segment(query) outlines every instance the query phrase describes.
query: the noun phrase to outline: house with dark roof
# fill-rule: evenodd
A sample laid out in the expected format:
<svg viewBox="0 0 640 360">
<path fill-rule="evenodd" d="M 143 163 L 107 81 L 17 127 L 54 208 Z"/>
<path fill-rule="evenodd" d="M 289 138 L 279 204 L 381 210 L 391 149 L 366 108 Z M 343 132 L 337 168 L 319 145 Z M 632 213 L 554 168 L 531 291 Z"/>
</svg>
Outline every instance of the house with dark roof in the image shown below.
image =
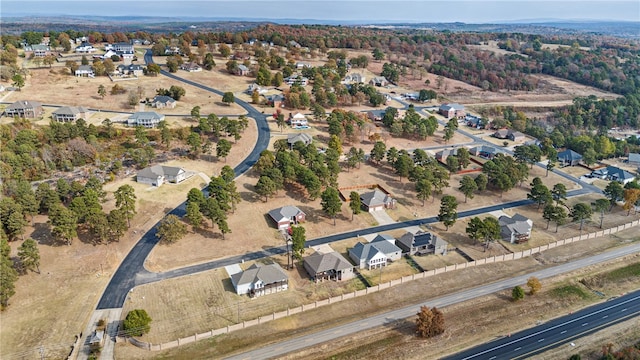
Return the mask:
<svg viewBox="0 0 640 360">
<path fill-rule="evenodd" d="M 252 265 L 244 271 L 231 275 L 231 280 L 235 290 L 238 295 L 247 295 L 255 297 L 280 292 L 288 289 L 288 276 L 278 264 L 261 265 L 257 263 Z"/>
<path fill-rule="evenodd" d="M 477 156 L 488 159 L 492 159 L 496 155 L 497 151 L 496 149 L 490 146 L 484 145 L 480 145 L 469 149 L 470 154 L 476 156 Z"/>
<path fill-rule="evenodd" d="M 87 120 L 89 116 L 89 112 L 87 108 L 83 107 L 77 107 L 65 106 L 59 108 L 52 113 L 52 119 L 58 122 L 74 122 L 81 118 Z"/>
<path fill-rule="evenodd" d="M 512 141 L 517 142 L 524 141 L 526 138 L 526 136 L 522 133 L 518 131 L 510 130 L 509 129 L 507 136 L 508 139 Z"/>
<path fill-rule="evenodd" d="M 402 249 L 395 245 L 395 243 L 387 240 L 380 240 L 369 243 L 358 242 L 352 249 L 351 247 L 348 252 L 351 259 L 355 262 L 357 267 L 361 269 L 370 269 L 386 266 L 388 262 L 399 260 L 402 254 Z"/>
<path fill-rule="evenodd" d="M 174 183 L 179 183 L 186 179 L 186 172 L 183 168 L 159 165 L 155 165 L 143 169 L 136 174 L 136 182 L 141 183 L 148 184 L 159 187 L 165 182 Z"/>
<path fill-rule="evenodd" d="M 284 107 L 284 102 L 285 98 L 284 95 L 280 94 L 273 94 L 271 95 L 266 95 L 265 98 L 267 102 L 268 105 L 273 107 L 275 108 L 279 108 Z"/>
<path fill-rule="evenodd" d="M 121 76 L 123 75 L 142 76 L 144 73 L 144 69 L 141 65 L 133 64 L 127 65 L 121 64 L 116 68 L 118 73 L 116 74 Z"/>
<path fill-rule="evenodd" d="M 369 212 L 395 208 L 395 204 L 396 200 L 391 197 L 390 195 L 383 192 L 376 188 L 374 191 L 364 193 L 360 195 L 361 202 L 365 209 Z"/>
<path fill-rule="evenodd" d="M 429 254 L 444 255 L 447 253 L 448 243 L 442 239 L 431 233 L 418 231 L 420 232 L 415 233 L 407 232 L 395 241 L 397 246 L 402 249 L 403 254 L 416 255 L 424 255 Z"/>
<path fill-rule="evenodd" d="M 86 41 L 85 41 L 76 47 L 74 51 L 77 53 L 91 53 L 97 51 L 97 49 L 93 47 L 94 46 L 90 43 Z"/>
<path fill-rule="evenodd" d="M 322 253 L 317 252 L 303 259 L 303 266 L 307 272 L 315 282 L 326 280 L 331 280 L 340 281 L 350 279 L 354 277 L 354 266 L 340 254 L 336 252 Z"/>
<path fill-rule="evenodd" d="M 512 217 L 505 215 L 500 216 L 498 220 L 500 227 L 500 231 L 502 240 L 512 243 L 521 243 L 530 240 L 533 223 L 532 220 L 520 214 L 516 214 Z"/>
<path fill-rule="evenodd" d="M 456 103 L 449 103 L 447 104 L 443 104 L 439 107 L 438 111 L 440 114 L 448 119 L 451 118 L 456 118 L 461 119 L 465 118 L 466 114 L 465 110 L 463 105 Z"/>
<path fill-rule="evenodd" d="M 558 162 L 561 167 L 578 165 L 582 159 L 582 155 L 572 150 L 568 149 L 564 150 L 564 151 L 557 153 L 557 156 Z"/>
<path fill-rule="evenodd" d="M 371 120 L 371 121 L 378 122 L 383 120 L 386 110 L 369 110 L 371 111 L 367 111 L 367 118 Z"/>
<path fill-rule="evenodd" d="M 509 134 L 509 130 L 507 129 L 500 129 L 498 130 L 491 135 L 494 137 L 500 139 L 507 139 L 507 138 Z"/>
<path fill-rule="evenodd" d="M 291 148 L 295 145 L 294 144 L 298 142 L 302 142 L 304 145 L 308 145 L 312 143 L 313 139 L 311 135 L 304 133 L 298 133 L 296 134 L 288 134 L 287 139 L 287 143 L 288 143 L 290 148 Z"/>
<path fill-rule="evenodd" d="M 131 115 L 130 115 L 127 121 L 127 125 L 132 126 L 142 126 L 148 128 L 153 128 L 157 126 L 159 122 L 165 119 L 165 116 L 156 112 L 137 112 Z"/>
<path fill-rule="evenodd" d="M 279 230 L 285 230 L 289 228 L 293 224 L 297 224 L 301 223 L 305 221 L 306 214 L 296 206 L 288 205 L 283 207 L 274 209 L 268 212 L 269 217 L 273 220 Z"/>
<path fill-rule="evenodd" d="M 172 109 L 176 107 L 177 101 L 174 99 L 168 96 L 164 95 L 156 95 L 151 102 L 152 106 L 159 109 L 164 108 L 170 108 Z"/>
<path fill-rule="evenodd" d="M 8 117 L 31 118 L 36 118 L 42 115 L 44 111 L 41 103 L 36 101 L 19 100 L 11 104 L 5 109 L 3 114 Z"/>
<path fill-rule="evenodd" d="M 617 167 L 611 166 L 607 166 L 605 170 L 605 179 L 612 181 L 616 181 L 624 185 L 634 180 L 636 176 L 631 173 Z"/>
</svg>

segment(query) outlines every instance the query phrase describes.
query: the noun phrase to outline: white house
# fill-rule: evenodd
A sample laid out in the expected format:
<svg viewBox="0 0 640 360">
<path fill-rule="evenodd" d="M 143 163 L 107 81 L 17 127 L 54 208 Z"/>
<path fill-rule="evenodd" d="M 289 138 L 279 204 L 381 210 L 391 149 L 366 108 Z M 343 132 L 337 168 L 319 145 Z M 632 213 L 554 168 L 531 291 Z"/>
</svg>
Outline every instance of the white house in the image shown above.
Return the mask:
<svg viewBox="0 0 640 360">
<path fill-rule="evenodd" d="M 89 65 L 80 65 L 75 71 L 75 76 L 80 77 L 92 77 L 92 79 L 95 75 L 93 68 Z"/>
<path fill-rule="evenodd" d="M 361 269 L 370 269 L 386 266 L 388 262 L 399 260 L 402 254 L 402 249 L 395 245 L 394 240 L 390 241 L 384 237 L 377 237 L 370 243 L 357 243 L 353 248 L 349 249 L 349 257 L 357 264 L 355 265 Z"/>
<path fill-rule="evenodd" d="M 132 126 L 141 126 L 149 128 L 153 128 L 157 126 L 159 122 L 165 119 L 165 117 L 163 114 L 159 114 L 155 112 L 136 112 L 129 117 L 127 121 L 127 125 Z"/>
<path fill-rule="evenodd" d="M 147 167 L 136 174 L 136 182 L 141 183 L 148 184 L 159 187 L 165 182 L 174 183 L 179 183 L 186 179 L 186 172 L 183 168 L 159 165 L 153 165 L 155 166 Z"/>
<path fill-rule="evenodd" d="M 499 217 L 499 222 L 502 239 L 511 243 L 519 243 L 527 241 L 531 237 L 531 233 L 533 224 L 532 220 L 520 214 L 516 214 L 512 217 L 508 217 L 506 214 Z"/>
</svg>

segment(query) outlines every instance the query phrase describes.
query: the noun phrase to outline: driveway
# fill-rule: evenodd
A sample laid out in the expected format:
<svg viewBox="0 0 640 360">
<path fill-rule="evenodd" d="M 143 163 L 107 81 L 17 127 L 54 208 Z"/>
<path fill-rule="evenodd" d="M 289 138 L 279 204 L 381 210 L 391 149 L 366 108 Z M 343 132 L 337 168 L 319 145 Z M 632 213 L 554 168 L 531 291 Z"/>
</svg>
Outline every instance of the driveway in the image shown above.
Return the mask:
<svg viewBox="0 0 640 360">
<path fill-rule="evenodd" d="M 397 223 L 387 214 L 386 210 L 381 210 L 379 211 L 373 211 L 369 213 L 374 217 L 374 219 L 377 221 L 378 225 L 387 225 Z"/>
</svg>

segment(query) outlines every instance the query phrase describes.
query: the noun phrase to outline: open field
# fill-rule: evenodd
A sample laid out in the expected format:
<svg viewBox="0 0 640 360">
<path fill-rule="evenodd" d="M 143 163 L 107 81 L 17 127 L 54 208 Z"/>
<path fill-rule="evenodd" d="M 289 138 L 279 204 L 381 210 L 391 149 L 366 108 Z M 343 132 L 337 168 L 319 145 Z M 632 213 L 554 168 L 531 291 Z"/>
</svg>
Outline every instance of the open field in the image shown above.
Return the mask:
<svg viewBox="0 0 640 360">
<path fill-rule="evenodd" d="M 336 355 L 353 347 L 354 343 L 369 344 L 355 351 L 352 358 L 361 358 L 369 350 L 378 351 L 384 348 L 392 358 L 419 358 L 440 356 L 485 341 L 493 336 L 502 335 L 584 306 L 597 300 L 594 295 L 586 301 L 574 299 L 559 300 L 545 296 L 557 285 L 575 284 L 576 279 L 638 261 L 631 259 L 613 261 L 610 266 L 596 265 L 588 269 L 543 282 L 543 293 L 517 304 L 511 304 L 505 293 L 495 294 L 444 309 L 448 327 L 444 336 L 433 340 L 417 340 L 413 334 L 412 321 L 401 324 L 400 328 L 392 327 L 379 328 L 332 342 L 331 348 L 324 346 L 309 349 L 288 358 L 325 358 L 332 353 Z M 127 344 L 118 344 L 116 348 L 117 355 L 132 359 L 161 358 L 182 359 L 209 357 L 220 358 L 227 354 L 323 329 L 360 318 L 365 314 L 369 315 L 453 292 L 483 282 L 488 282 L 537 270 L 547 265 L 529 257 L 525 259 L 441 274 L 436 277 L 415 281 L 367 296 L 364 300 L 349 300 L 323 308 L 279 320 L 163 352 L 148 352 Z M 611 237 L 592 239 L 549 250 L 543 254 L 547 259 L 572 254 L 570 258 L 592 255 L 603 251 L 602 243 L 607 243 L 606 247 L 617 246 L 633 241 L 638 241 L 637 229 L 631 229 Z M 624 281 L 620 285 L 609 283 L 604 293 L 615 294 L 638 286 L 638 278 Z M 406 347 L 392 345 L 407 342 L 418 347 Z M 470 318 L 479 326 L 468 327 Z M 411 352 L 407 354 L 402 350 L 410 348 Z M 438 341 L 438 346 L 432 346 L 433 341 Z M 283 293 L 268 296 L 280 297 Z M 270 337 L 260 336 L 270 332 Z M 384 340 L 389 338 L 398 340 Z"/>
<path fill-rule="evenodd" d="M 178 101 L 175 109 L 159 109 L 159 113 L 169 115 L 176 114 L 189 115 L 193 106 L 200 106 L 202 115 L 213 113 L 220 115 L 240 115 L 246 113 L 243 109 L 236 104 L 226 105 L 221 102 L 221 96 L 203 90 L 168 78 L 161 75 L 154 77 L 142 76 L 136 80 L 112 82 L 105 76 L 92 78 L 69 76 L 65 70 L 47 69 L 32 69 L 24 87 L 21 91 L 14 92 L 3 101 L 33 100 L 46 104 L 77 106 L 100 109 L 132 112 L 139 111 L 138 107 L 133 108 L 127 104 L 129 91 L 137 92 L 138 87 L 141 87 L 142 99 L 155 97 L 157 88 L 169 89 L 172 85 L 182 86 L 187 94 Z M 120 95 L 110 95 L 109 92 L 115 83 L 127 89 L 127 93 Z M 104 85 L 108 94 L 103 100 L 97 93 L 99 85 Z M 147 111 L 155 110 L 148 106 Z M 214 82 L 206 85 L 211 85 L 215 86 Z"/>
</svg>

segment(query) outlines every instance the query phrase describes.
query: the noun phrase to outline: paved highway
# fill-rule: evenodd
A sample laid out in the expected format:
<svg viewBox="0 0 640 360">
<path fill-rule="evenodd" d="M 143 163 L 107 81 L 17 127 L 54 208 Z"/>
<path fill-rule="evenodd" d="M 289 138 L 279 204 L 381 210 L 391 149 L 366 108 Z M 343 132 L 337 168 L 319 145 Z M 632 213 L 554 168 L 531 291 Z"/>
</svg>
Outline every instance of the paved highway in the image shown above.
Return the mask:
<svg viewBox="0 0 640 360">
<path fill-rule="evenodd" d="M 608 326 L 640 316 L 640 290 L 634 292 L 603 303 L 598 304 L 574 313 L 535 327 L 473 348 L 446 358 L 444 360 L 519 359 L 524 359 L 569 342 L 581 337 L 597 331 Z"/>
<path fill-rule="evenodd" d="M 512 288 L 517 285 L 524 285 L 529 277 L 534 276 L 540 279 L 544 279 L 575 270 L 598 263 L 640 252 L 640 244 L 634 244 L 589 257 L 530 273 L 465 290 L 374 316 L 280 342 L 227 358 L 235 360 L 264 359 L 273 358 L 298 351 L 305 348 L 318 345 L 338 338 L 383 325 L 390 325 L 415 315 L 421 305 L 441 308 L 496 292 Z M 576 327 L 583 328 L 588 326 L 583 324 L 591 322 L 602 327 L 609 317 L 613 318 L 616 311 L 624 313 L 629 312 L 638 315 L 639 291 L 630 295 L 610 302 L 611 305 L 620 304 L 620 306 L 598 312 L 600 319 L 590 318 L 575 317 L 573 322 L 567 322 L 568 327 Z M 559 336 L 535 337 L 535 343 L 524 345 L 530 337 L 522 341 L 521 350 L 525 352 L 519 353 L 515 351 L 516 346 L 508 353 L 493 354 L 487 357 L 478 357 L 478 359 L 488 359 L 492 356 L 503 358 L 512 358 L 518 356 L 524 356 L 543 347 L 553 347 L 562 342 L 561 336 L 566 336 L 566 341 L 580 335 L 564 333 L 560 330 Z M 550 341 L 537 343 L 537 341 L 544 337 L 548 337 Z M 547 324 L 551 328 L 557 324 L 552 321 Z M 513 335 L 507 342 L 517 340 Z M 617 321 L 622 321 L 619 316 Z"/>
<path fill-rule="evenodd" d="M 129 291 L 134 287 L 140 284 L 137 280 L 149 272 L 143 268 L 146 258 L 158 241 L 156 234 L 156 225 L 142 236 L 123 261 L 112 277 L 98 304 L 97 309 L 121 308 Z M 255 120 L 258 128 L 258 138 L 252 151 L 234 170 L 237 176 L 249 170 L 258 159 L 261 152 L 267 148 L 270 136 L 270 132 L 265 115 L 259 112 L 247 103 L 241 100 L 235 102 L 248 112 L 248 116 Z M 168 72 L 162 71 L 162 75 L 175 79 L 214 93 L 221 95 L 220 91 L 179 77 Z M 180 216 L 184 215 L 186 202 L 174 209 L 169 213 Z M 153 62 L 150 51 L 145 54 L 145 62 L 148 64 Z"/>
</svg>

